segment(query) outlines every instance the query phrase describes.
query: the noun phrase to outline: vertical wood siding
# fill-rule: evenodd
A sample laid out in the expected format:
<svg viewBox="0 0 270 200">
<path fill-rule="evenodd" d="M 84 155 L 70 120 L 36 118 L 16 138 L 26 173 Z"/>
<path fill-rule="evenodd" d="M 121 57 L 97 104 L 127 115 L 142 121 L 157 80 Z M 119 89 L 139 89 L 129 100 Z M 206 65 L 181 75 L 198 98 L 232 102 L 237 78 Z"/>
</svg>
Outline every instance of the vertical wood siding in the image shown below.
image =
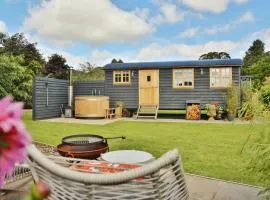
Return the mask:
<svg viewBox="0 0 270 200">
<path fill-rule="evenodd" d="M 33 81 L 33 115 L 32 115 L 34 120 L 37 119 L 44 119 L 48 118 L 59 117 L 61 116 L 60 105 L 62 104 L 67 105 L 68 103 L 68 82 L 67 80 L 63 80 L 51 78 L 40 77 L 36 77 Z M 47 94 L 46 83 L 48 86 L 48 106 L 47 103 Z"/>
</svg>

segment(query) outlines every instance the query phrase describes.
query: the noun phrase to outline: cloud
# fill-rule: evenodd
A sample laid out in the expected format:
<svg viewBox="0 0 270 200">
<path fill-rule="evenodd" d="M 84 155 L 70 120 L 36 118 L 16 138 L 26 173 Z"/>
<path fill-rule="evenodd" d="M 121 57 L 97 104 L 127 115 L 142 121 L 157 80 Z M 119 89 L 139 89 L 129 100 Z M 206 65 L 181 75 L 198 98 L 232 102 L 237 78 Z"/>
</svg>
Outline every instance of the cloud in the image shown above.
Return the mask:
<svg viewBox="0 0 270 200">
<path fill-rule="evenodd" d="M 154 24 L 171 24 L 175 23 L 184 19 L 185 13 L 178 8 L 177 5 L 172 4 L 168 3 L 162 3 L 159 8 L 161 13 L 149 20 Z"/>
<path fill-rule="evenodd" d="M 147 8 L 136 8 L 133 12 L 134 14 L 148 22 L 154 27 L 158 25 L 165 24 L 173 24 L 177 22 L 182 21 L 184 18 L 186 13 L 180 9 L 178 5 L 176 4 L 169 3 L 165 1 L 160 1 L 154 0 L 156 1 L 153 1 L 155 6 L 157 6 L 157 10 L 158 10 L 156 14 L 151 16 L 151 11 Z"/>
<path fill-rule="evenodd" d="M 228 7 L 230 3 L 234 3 L 241 4 L 247 2 L 247 0 L 178 0 L 187 6 L 197 11 L 204 12 L 220 13 L 226 10 Z"/>
<path fill-rule="evenodd" d="M 182 43 L 166 45 L 166 46 L 156 43 L 152 43 L 145 47 L 141 49 L 138 53 L 136 57 L 137 60 L 145 61 L 154 60 L 165 60 L 172 59 L 176 60 L 187 59 L 198 59 L 200 55 L 208 52 L 215 51 L 224 51 L 229 53 L 233 57 L 243 57 L 246 51 L 252 43 L 255 40 L 259 38 L 265 43 L 265 47 L 266 51 L 270 51 L 270 28 L 266 28 L 248 35 L 241 40 L 237 41 L 228 40 L 218 41 L 210 41 L 203 44 L 193 44 L 191 45 Z"/>
<path fill-rule="evenodd" d="M 189 28 L 179 34 L 180 37 L 183 38 L 190 38 L 196 36 L 199 31 L 200 28 L 198 27 L 193 27 Z"/>
<path fill-rule="evenodd" d="M 0 32 L 7 32 L 7 27 L 5 22 L 0 20 Z"/>
<path fill-rule="evenodd" d="M 236 48 L 238 44 L 232 41 L 227 40 L 229 41 L 211 41 L 204 44 L 186 45 L 188 44 L 172 44 L 165 46 L 156 43 L 152 43 L 148 46 L 140 50 L 140 51 L 136 57 L 140 60 L 154 60 L 158 59 L 164 60 L 164 57 L 177 57 L 180 59 L 198 59 L 200 55 L 201 55 L 206 52 L 215 51 L 222 51 L 229 52 Z"/>
<path fill-rule="evenodd" d="M 44 1 L 38 6 L 29 9 L 29 15 L 23 24 L 22 30 L 34 33 L 41 37 L 48 39 L 55 42 L 66 44 L 78 41 L 94 45 L 105 43 L 113 43 L 130 41 L 134 41 L 144 37 L 152 32 L 156 29 L 148 23 L 142 18 L 132 13 L 124 11 L 117 7 L 109 0 L 76 0 L 78 1 L 70 0 L 53 0 L 49 1 Z"/>
<path fill-rule="evenodd" d="M 212 27 L 205 30 L 205 32 L 209 35 L 214 35 L 218 33 L 230 32 L 231 31 L 237 27 L 237 26 L 241 24 L 246 23 L 254 22 L 255 18 L 252 12 L 246 12 L 237 19 L 236 20 L 231 22 L 227 24 L 212 26 Z"/>
</svg>

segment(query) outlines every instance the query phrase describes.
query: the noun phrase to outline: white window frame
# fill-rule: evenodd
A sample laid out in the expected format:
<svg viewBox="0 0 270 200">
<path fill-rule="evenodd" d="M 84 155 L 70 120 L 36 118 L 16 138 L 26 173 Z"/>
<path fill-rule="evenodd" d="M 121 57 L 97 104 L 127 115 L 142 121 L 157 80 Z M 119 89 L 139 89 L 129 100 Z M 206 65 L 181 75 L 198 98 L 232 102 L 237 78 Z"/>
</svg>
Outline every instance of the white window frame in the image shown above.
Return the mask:
<svg viewBox="0 0 270 200">
<path fill-rule="evenodd" d="M 131 75 L 130 70 L 114 70 L 113 73 L 113 84 L 116 85 L 126 85 L 131 83 Z M 120 75 L 120 80 L 118 83 L 116 80 L 116 75 Z M 126 79 L 128 76 L 128 81 L 126 81 Z"/>
<path fill-rule="evenodd" d="M 212 67 L 209 69 L 210 79 L 210 88 L 227 88 L 231 86 L 232 84 L 232 67 Z M 213 74 L 214 72 L 218 73 L 220 73 L 214 76 Z"/>
<path fill-rule="evenodd" d="M 194 87 L 194 68 L 182 68 L 178 69 L 173 69 L 172 74 L 173 72 L 173 82 L 172 84 L 174 89 L 193 89 Z M 193 76 L 189 77 L 183 73 L 182 77 L 181 78 L 183 82 L 183 83 L 187 80 L 192 82 L 192 84 L 193 85 L 189 86 L 183 84 L 182 86 L 177 85 L 176 82 L 177 81 L 176 78 L 176 72 L 180 72 L 180 71 L 182 72 L 187 71 L 191 71 Z M 189 80 L 187 79 L 190 78 Z"/>
</svg>

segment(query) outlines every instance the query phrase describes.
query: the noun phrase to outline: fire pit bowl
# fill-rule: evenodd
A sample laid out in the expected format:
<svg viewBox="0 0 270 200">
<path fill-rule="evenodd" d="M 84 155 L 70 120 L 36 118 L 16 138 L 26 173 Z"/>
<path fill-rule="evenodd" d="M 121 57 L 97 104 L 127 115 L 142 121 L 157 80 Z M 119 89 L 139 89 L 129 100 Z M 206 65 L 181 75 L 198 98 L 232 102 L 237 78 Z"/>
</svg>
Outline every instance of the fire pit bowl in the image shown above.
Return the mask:
<svg viewBox="0 0 270 200">
<path fill-rule="evenodd" d="M 122 138 L 120 139 L 125 139 L 124 135 L 120 137 L 107 138 L 103 138 L 102 136 L 90 134 L 81 134 L 79 135 L 73 135 L 65 137 L 62 140 L 62 144 L 59 144 L 57 147 L 59 154 L 65 157 L 70 157 L 88 159 L 94 159 L 99 158 L 101 154 L 106 152 L 110 150 L 109 149 L 107 141 L 109 139 L 117 139 Z"/>
</svg>

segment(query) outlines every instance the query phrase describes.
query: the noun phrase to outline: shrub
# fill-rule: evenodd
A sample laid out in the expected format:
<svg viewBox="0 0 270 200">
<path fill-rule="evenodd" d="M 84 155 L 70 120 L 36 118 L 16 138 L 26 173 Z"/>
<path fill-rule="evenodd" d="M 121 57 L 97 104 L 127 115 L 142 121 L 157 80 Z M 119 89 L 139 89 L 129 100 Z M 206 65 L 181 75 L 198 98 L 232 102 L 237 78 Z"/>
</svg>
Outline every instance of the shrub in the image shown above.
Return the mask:
<svg viewBox="0 0 270 200">
<path fill-rule="evenodd" d="M 269 109 L 270 107 L 270 78 L 267 78 L 269 79 L 265 82 L 264 86 L 261 87 L 260 92 L 260 99 L 261 101 L 266 107 L 267 108 Z"/>
<path fill-rule="evenodd" d="M 24 57 L 20 56 L 0 55 L 0 97 L 3 97 L 9 95 L 13 96 L 15 100 L 25 102 L 25 104 L 30 105 L 31 103 L 32 81 L 32 76 L 33 72 L 26 67 L 22 65 L 24 62 Z"/>
<path fill-rule="evenodd" d="M 239 95 L 238 88 L 235 84 L 231 84 L 233 85 L 227 89 L 226 102 L 226 109 L 228 113 L 230 113 L 234 115 L 236 114 L 236 110 L 238 105 Z"/>
</svg>

